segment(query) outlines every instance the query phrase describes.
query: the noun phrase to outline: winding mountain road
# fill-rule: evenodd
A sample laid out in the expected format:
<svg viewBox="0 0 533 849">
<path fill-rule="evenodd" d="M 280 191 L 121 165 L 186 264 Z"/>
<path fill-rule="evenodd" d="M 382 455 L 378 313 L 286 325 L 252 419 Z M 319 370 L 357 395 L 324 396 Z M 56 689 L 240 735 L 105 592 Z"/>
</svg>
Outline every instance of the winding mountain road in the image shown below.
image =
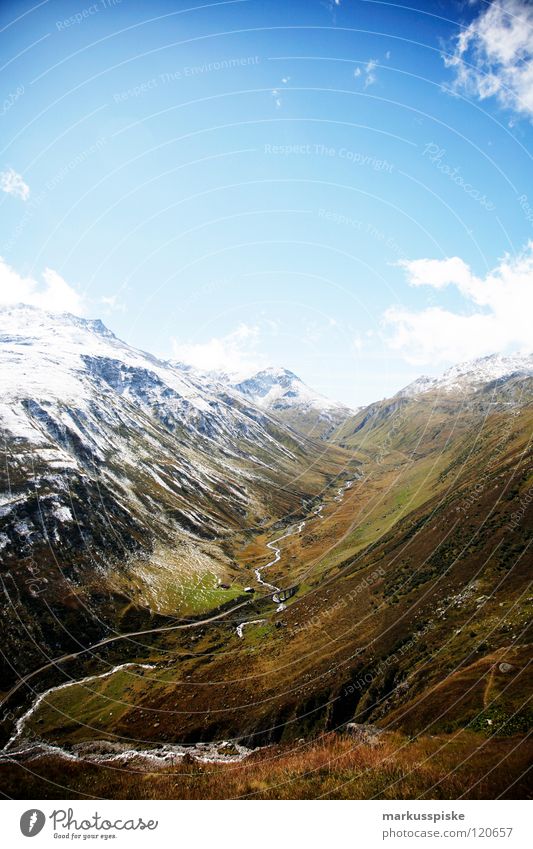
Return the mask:
<svg viewBox="0 0 533 849">
<path fill-rule="evenodd" d="M 58 658 L 52 660 L 22 677 L 6 694 L 0 702 L 0 706 L 4 706 L 18 690 L 32 679 L 47 670 L 79 657 L 86 653 L 91 652 L 115 642 L 158 633 L 197 628 L 223 618 L 251 603 L 249 599 L 225 611 L 202 620 L 176 625 L 159 627 L 151 629 L 147 629 L 109 637 L 76 652 L 66 654 Z"/>
</svg>

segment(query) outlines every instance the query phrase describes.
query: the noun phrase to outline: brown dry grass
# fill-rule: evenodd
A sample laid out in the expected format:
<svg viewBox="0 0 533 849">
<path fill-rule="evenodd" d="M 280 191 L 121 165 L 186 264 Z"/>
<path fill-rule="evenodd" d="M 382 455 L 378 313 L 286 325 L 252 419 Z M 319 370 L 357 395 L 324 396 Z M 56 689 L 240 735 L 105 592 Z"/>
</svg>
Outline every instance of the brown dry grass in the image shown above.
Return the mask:
<svg viewBox="0 0 533 849">
<path fill-rule="evenodd" d="M 529 792 L 525 775 L 533 747 L 520 737 L 497 739 L 462 731 L 457 734 L 411 740 L 397 733 L 382 734 L 377 745 L 360 744 L 346 735 L 328 734 L 315 741 L 263 749 L 239 764 L 214 765 L 191 762 L 151 772 L 141 765 L 91 764 L 74 763 L 49 757 L 21 765 L 0 765 L 0 776 L 4 793 L 14 798 L 82 798 L 86 797 L 134 799 L 311 799 L 323 798 L 348 799 L 403 799 L 512 798 L 528 796 Z"/>
</svg>

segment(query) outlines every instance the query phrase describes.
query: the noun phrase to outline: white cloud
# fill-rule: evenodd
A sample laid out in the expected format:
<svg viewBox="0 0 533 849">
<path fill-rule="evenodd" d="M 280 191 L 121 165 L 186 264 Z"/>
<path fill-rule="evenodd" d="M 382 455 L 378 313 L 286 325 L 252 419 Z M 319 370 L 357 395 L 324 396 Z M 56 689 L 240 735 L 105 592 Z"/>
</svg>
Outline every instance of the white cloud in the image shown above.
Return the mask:
<svg viewBox="0 0 533 849">
<path fill-rule="evenodd" d="M 30 277 L 22 277 L 0 257 L 0 305 L 11 305 L 21 303 L 29 304 L 51 312 L 69 312 L 80 316 L 84 311 L 84 304 L 83 297 L 58 274 L 51 269 L 47 269 L 42 273 L 43 282 L 39 282 Z"/>
<path fill-rule="evenodd" d="M 112 295 L 105 295 L 100 298 L 100 302 L 107 308 L 108 312 L 112 312 L 116 311 L 125 312 L 126 308 L 125 304 L 120 301 L 118 294 Z"/>
<path fill-rule="evenodd" d="M 377 82 L 377 75 L 376 70 L 381 67 L 377 58 L 370 58 L 362 67 L 358 66 L 354 69 L 353 74 L 354 78 L 358 78 L 363 77 L 362 81 L 365 89 L 369 87 Z M 386 52 L 385 57 L 388 61 L 390 57 L 390 51 Z"/>
<path fill-rule="evenodd" d="M 274 99 L 274 103 L 275 101 L 276 108 L 281 108 L 282 104 L 282 102 L 279 91 L 278 89 L 273 89 L 272 92 L 272 96 Z"/>
<path fill-rule="evenodd" d="M 444 57 L 445 64 L 456 71 L 455 87 L 474 94 L 482 100 L 495 96 L 502 105 L 533 118 L 533 5 L 527 0 L 495 0 L 486 8 L 457 37 L 453 55 Z"/>
<path fill-rule="evenodd" d="M 404 269 L 408 276 L 410 285 L 415 286 L 429 285 L 435 288 L 439 289 L 449 285 L 455 285 L 462 290 L 467 287 L 471 279 L 471 273 L 467 264 L 459 256 L 442 260 L 435 260 L 425 259 L 410 261 L 402 260 L 397 264 Z"/>
<path fill-rule="evenodd" d="M 467 264 L 458 257 L 441 260 L 424 259 L 399 263 L 405 269 L 411 286 L 428 286 L 438 290 L 451 286 L 456 288 L 466 300 L 468 308 L 465 312 L 455 312 L 436 306 L 415 312 L 399 307 L 390 307 L 383 316 L 383 325 L 390 333 L 387 338 L 389 346 L 400 353 L 408 361 L 416 364 L 466 360 L 499 351 L 516 350 L 533 350 L 533 248 L 533 240 L 526 247 L 522 254 L 516 257 L 505 256 L 495 269 L 482 278 L 475 276 Z"/>
<path fill-rule="evenodd" d="M 366 88 L 375 83 L 377 79 L 377 77 L 374 70 L 378 67 L 378 63 L 376 59 L 370 59 L 367 63 L 365 67 L 365 78 L 364 87 Z"/>
<path fill-rule="evenodd" d="M 205 371 L 223 371 L 231 374 L 239 379 L 265 367 L 266 363 L 257 350 L 260 334 L 259 327 L 242 323 L 233 332 L 221 337 L 214 337 L 204 343 L 188 343 L 182 344 L 172 339 L 172 347 L 173 357 L 179 361 L 186 363 Z"/>
<path fill-rule="evenodd" d="M 362 338 L 358 333 L 352 340 L 352 344 L 354 351 L 358 353 L 362 350 L 364 346 L 364 342 Z"/>
<path fill-rule="evenodd" d="M 0 189 L 6 193 L 18 197 L 24 201 L 28 199 L 30 192 L 29 186 L 25 182 L 22 176 L 13 169 L 9 167 L 6 171 L 0 172 Z"/>
</svg>

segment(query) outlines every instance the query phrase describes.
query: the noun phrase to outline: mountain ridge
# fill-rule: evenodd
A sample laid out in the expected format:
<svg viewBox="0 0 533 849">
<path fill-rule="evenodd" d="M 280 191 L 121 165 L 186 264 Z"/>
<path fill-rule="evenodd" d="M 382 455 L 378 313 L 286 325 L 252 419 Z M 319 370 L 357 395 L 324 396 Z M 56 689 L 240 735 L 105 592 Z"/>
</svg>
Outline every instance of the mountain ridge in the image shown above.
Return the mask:
<svg viewBox="0 0 533 849">
<path fill-rule="evenodd" d="M 78 611 L 80 628 L 92 633 L 92 598 L 105 598 L 97 617 L 117 626 L 126 596 L 136 608 L 168 615 L 214 606 L 240 594 L 249 577 L 239 575 L 231 555 L 236 539 L 264 523 L 301 510 L 303 501 L 321 489 L 347 459 L 334 448 L 324 448 L 317 458 L 316 445 L 232 389 L 183 371 L 123 343 L 101 323 L 24 307 L 0 309 L 0 424 L 8 466 L 0 497 L 2 575 L 12 581 L 35 646 L 52 641 L 70 647 L 73 637 L 50 619 L 46 606 L 56 610 L 56 620 L 66 620 L 65 607 Z M 4 599 L 4 613 L 16 643 L 17 631 L 10 604 Z M 27 650 L 24 663 L 32 667 L 35 650 Z M 230 591 L 218 590 L 219 583 L 230 584 Z"/>
<path fill-rule="evenodd" d="M 533 375 L 533 354 L 511 354 L 507 355 L 496 353 L 480 358 L 462 362 L 447 369 L 439 376 L 435 377 L 421 376 L 398 392 L 395 397 L 411 397 L 435 390 L 442 390 L 450 392 L 477 386 L 514 375 Z"/>
</svg>

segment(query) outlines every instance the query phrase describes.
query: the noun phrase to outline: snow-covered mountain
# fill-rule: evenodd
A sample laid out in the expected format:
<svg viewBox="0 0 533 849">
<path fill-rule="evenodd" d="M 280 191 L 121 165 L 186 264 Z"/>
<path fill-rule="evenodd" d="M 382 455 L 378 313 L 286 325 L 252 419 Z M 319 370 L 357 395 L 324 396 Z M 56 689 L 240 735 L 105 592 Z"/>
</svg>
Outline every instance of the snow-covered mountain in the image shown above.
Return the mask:
<svg viewBox="0 0 533 849">
<path fill-rule="evenodd" d="M 40 624 L 50 616 L 29 614 L 39 599 L 60 607 L 69 606 L 88 628 L 90 599 L 98 594 L 98 619 L 104 617 L 106 605 L 124 606 L 124 594 L 158 611 L 161 596 L 171 600 L 182 582 L 210 573 L 214 580 L 234 569 L 230 555 L 232 538 L 260 522 L 301 509 L 302 499 L 313 494 L 317 482 L 304 479 L 314 460 L 308 441 L 231 386 L 156 358 L 119 341 L 101 322 L 47 313 L 26 305 L 0 309 L 0 428 L 6 460 L 4 481 L 0 485 L 0 548 L 3 575 L 11 574 L 20 603 L 16 616 L 28 612 L 26 626 L 36 645 L 48 643 Z M 9 605 L 3 611 L 8 620 L 14 614 Z M 57 642 L 56 627 L 49 625 Z"/>
<path fill-rule="evenodd" d="M 313 390 L 292 372 L 286 369 L 274 368 L 267 368 L 233 385 L 236 389 L 260 408 L 274 412 L 286 422 L 310 435 L 325 438 L 349 416 L 354 412 L 338 402 L 331 401 Z"/>
<path fill-rule="evenodd" d="M 457 392 L 466 392 L 492 382 L 512 377 L 533 376 L 533 354 L 518 354 L 510 355 L 494 354 L 485 357 L 455 365 L 445 371 L 441 377 L 434 378 L 423 376 L 414 381 L 399 392 L 397 396 L 406 397 L 412 397 L 432 391 Z"/>
<path fill-rule="evenodd" d="M 263 370 L 236 384 L 238 390 L 252 399 L 259 406 L 269 409 L 285 409 L 296 405 L 311 405 L 321 410 L 329 409 L 339 405 L 316 393 L 307 386 L 292 372 L 287 369 L 273 368 Z"/>
<path fill-rule="evenodd" d="M 204 532 L 215 534 L 227 526 L 227 511 L 245 513 L 258 504 L 248 485 L 266 483 L 275 470 L 297 463 L 303 449 L 296 435 L 280 430 L 280 423 L 229 386 L 202 379 L 201 373 L 180 368 L 131 347 L 117 339 L 100 321 L 89 321 L 69 315 L 52 315 L 28 306 L 0 309 L 0 429 L 16 450 L 51 470 L 69 468 L 88 475 L 97 468 L 101 476 L 134 498 L 148 498 L 144 484 L 137 493 L 133 481 L 147 477 L 156 488 L 165 492 L 174 510 L 182 511 L 187 529 L 196 526 Z M 224 522 L 215 520 L 225 500 L 232 504 L 223 508 Z"/>
<path fill-rule="evenodd" d="M 256 412 L 243 405 L 241 396 L 224 385 L 202 380 L 200 373 L 183 369 L 132 348 L 119 340 L 99 321 L 89 321 L 69 315 L 52 315 L 28 306 L 0 309 L 0 339 L 2 366 L 0 381 L 1 401 L 0 420 L 12 435 L 39 441 L 43 422 L 28 412 L 28 402 L 35 410 L 37 404 L 61 405 L 58 424 L 71 429 L 89 451 L 102 458 L 105 447 L 105 425 L 109 408 L 99 403 L 98 417 L 91 416 L 94 403 L 110 393 L 154 418 L 170 432 L 185 426 L 199 441 L 207 437 L 234 455 L 241 454 L 230 447 L 230 440 L 248 436 L 257 439 L 261 427 Z"/>
</svg>

